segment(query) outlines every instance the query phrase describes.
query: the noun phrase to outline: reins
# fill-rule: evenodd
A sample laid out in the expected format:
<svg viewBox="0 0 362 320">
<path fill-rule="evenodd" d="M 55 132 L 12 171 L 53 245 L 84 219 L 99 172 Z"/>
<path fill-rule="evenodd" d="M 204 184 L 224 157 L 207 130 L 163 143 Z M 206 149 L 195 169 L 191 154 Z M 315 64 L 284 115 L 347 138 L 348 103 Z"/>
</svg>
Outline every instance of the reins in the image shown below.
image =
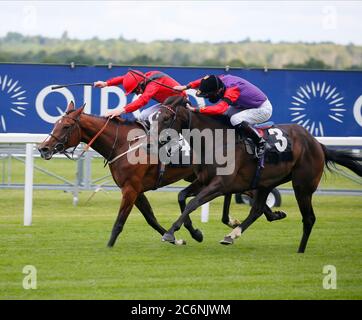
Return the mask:
<svg viewBox="0 0 362 320">
<path fill-rule="evenodd" d="M 107 126 L 111 118 L 109 117 L 108 116 L 107 120 L 103 126 L 98 132 L 85 147 L 82 151 L 80 155 L 79 154 L 79 158 L 83 156 L 85 152 L 87 152 L 96 139 L 101 135 Z"/>
</svg>

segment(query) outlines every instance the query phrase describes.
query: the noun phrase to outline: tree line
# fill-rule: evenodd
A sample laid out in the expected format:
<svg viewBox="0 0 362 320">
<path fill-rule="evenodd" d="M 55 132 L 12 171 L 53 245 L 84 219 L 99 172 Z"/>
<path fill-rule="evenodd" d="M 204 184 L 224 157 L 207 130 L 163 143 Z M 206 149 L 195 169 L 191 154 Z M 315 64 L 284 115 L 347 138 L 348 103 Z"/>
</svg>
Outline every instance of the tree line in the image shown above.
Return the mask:
<svg viewBox="0 0 362 320">
<path fill-rule="evenodd" d="M 208 43 L 210 42 L 194 43 L 181 39 L 166 41 L 162 40 L 145 43 L 134 40 L 128 40 L 123 38 L 102 40 L 95 37 L 87 40 L 70 39 L 66 31 L 60 38 L 52 38 L 40 36 L 25 36 L 19 33 L 10 32 L 5 36 L 0 38 L 0 62 L 33 63 L 57 63 L 66 64 L 71 63 L 91 65 L 106 64 L 110 63 L 124 65 L 158 65 L 181 66 L 201 66 L 255 68 L 261 67 L 274 68 L 332 69 L 362 70 L 362 47 L 351 44 L 344 46 L 328 42 L 320 43 L 289 43 L 285 42 L 273 43 L 269 41 L 252 41 L 248 39 L 236 42 Z"/>
</svg>

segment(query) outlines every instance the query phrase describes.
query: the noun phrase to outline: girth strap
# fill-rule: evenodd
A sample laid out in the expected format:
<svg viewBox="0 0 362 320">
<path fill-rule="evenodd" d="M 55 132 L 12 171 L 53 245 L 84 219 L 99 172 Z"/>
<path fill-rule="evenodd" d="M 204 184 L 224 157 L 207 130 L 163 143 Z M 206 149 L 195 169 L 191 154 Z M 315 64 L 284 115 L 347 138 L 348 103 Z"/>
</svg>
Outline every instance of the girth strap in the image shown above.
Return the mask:
<svg viewBox="0 0 362 320">
<path fill-rule="evenodd" d="M 256 171 L 253 179 L 251 185 L 251 189 L 255 189 L 257 186 L 259 182 L 261 174 L 261 172 L 264 167 L 265 152 L 258 160 Z"/>
<path fill-rule="evenodd" d="M 166 169 L 165 170 L 166 164 L 162 162 L 159 162 L 158 167 L 158 177 L 155 187 L 154 186 L 153 190 L 159 189 L 158 188 L 160 185 L 162 181 L 163 176 Z"/>
</svg>

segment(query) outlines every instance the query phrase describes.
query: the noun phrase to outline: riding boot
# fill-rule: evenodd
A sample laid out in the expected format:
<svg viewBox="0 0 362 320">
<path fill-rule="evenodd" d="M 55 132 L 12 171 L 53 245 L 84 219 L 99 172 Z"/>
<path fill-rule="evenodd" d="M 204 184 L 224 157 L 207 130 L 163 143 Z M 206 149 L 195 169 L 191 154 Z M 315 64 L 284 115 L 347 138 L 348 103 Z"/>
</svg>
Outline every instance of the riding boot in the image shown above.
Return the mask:
<svg viewBox="0 0 362 320">
<path fill-rule="evenodd" d="M 265 150 L 265 142 L 264 138 L 259 135 L 258 131 L 251 126 L 248 122 L 244 121 L 235 127 L 240 136 L 242 137 L 245 135 L 253 141 L 256 147 L 255 154 L 255 158 L 259 158 L 264 154 Z"/>
</svg>

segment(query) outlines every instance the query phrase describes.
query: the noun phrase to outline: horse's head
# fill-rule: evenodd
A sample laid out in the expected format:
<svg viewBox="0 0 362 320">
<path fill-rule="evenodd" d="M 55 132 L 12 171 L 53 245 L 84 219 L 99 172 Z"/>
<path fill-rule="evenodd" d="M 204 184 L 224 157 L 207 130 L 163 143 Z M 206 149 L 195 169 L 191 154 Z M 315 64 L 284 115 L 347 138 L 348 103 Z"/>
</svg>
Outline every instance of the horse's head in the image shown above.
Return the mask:
<svg viewBox="0 0 362 320">
<path fill-rule="evenodd" d="M 189 121 L 190 116 L 185 106 L 189 101 L 185 97 L 179 96 L 172 96 L 167 99 L 162 105 L 159 111 L 153 115 L 152 119 L 151 128 L 151 132 L 154 136 L 158 136 L 158 141 L 162 144 L 168 142 L 173 135 L 172 135 L 171 131 L 175 132 L 180 133 L 182 129 L 186 127 L 186 125 Z"/>
<path fill-rule="evenodd" d="M 76 147 L 80 143 L 81 139 L 81 129 L 79 124 L 79 120 L 80 116 L 84 109 L 85 105 L 80 108 L 76 110 L 73 101 L 71 101 L 68 106 L 64 115 L 55 123 L 52 131 L 49 135 L 47 139 L 41 143 L 38 147 L 40 153 L 42 158 L 46 160 L 50 160 L 54 154 L 58 153 L 62 153 L 67 155 L 66 152 L 67 148 Z"/>
</svg>

